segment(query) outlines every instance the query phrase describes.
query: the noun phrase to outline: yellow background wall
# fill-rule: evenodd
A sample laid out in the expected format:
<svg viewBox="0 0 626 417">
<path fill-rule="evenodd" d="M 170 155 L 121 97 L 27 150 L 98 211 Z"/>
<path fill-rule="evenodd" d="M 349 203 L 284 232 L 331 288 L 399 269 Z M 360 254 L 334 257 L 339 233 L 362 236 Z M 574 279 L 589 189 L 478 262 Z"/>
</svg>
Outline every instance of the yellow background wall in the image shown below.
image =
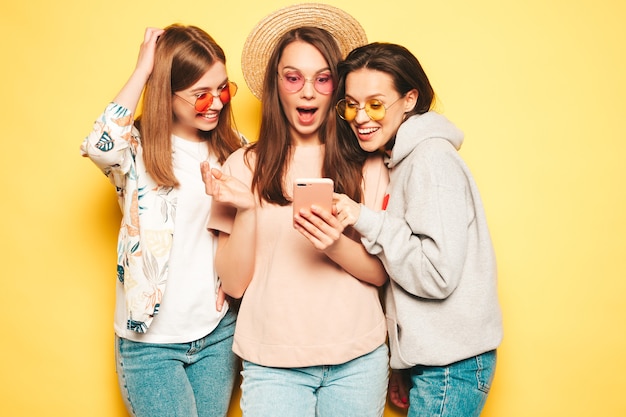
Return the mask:
<svg viewBox="0 0 626 417">
<path fill-rule="evenodd" d="M 485 202 L 499 262 L 499 289 L 504 312 L 505 338 L 500 350 L 496 378 L 483 417 L 626 415 L 626 301 L 626 186 L 624 173 L 626 101 L 626 3 L 609 0 L 480 0 L 404 1 L 342 0 L 333 3 L 359 19 L 371 40 L 398 42 L 407 46 L 420 58 L 440 98 L 439 109 L 465 131 L 466 141 L 461 152 L 475 174 Z M 250 138 L 255 138 L 260 107 L 245 86 L 240 69 L 241 48 L 249 31 L 264 15 L 292 1 L 265 0 L 248 5 L 249 1 L 149 0 L 61 0 L 51 1 L 3 1 L 0 7 L 0 118 L 2 130 L 0 150 L 2 283 L 0 289 L 0 416 L 126 416 L 116 385 L 113 356 L 114 252 L 119 217 L 112 187 L 91 162 L 79 156 L 79 145 L 95 118 L 118 91 L 134 67 L 144 28 L 178 22 L 198 25 L 210 32 L 227 51 L 229 76 L 242 87 L 234 103 L 239 128 Z M 387 410 L 386 416 L 401 415 Z"/>
</svg>

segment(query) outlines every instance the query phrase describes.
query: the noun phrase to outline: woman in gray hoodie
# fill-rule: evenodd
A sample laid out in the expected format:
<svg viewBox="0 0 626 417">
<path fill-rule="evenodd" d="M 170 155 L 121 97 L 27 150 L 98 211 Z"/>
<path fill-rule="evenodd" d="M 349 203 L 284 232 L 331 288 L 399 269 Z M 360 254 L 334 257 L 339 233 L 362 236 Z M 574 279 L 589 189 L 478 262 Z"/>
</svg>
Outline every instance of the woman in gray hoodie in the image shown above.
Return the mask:
<svg viewBox="0 0 626 417">
<path fill-rule="evenodd" d="M 411 52 L 398 44 L 374 43 L 353 50 L 339 67 L 340 91 L 346 93 L 336 106 L 340 118 L 340 133 L 352 136 L 355 144 L 370 152 L 384 150 L 390 174 L 390 183 L 384 211 L 374 211 L 339 194 L 335 195 L 336 214 L 344 226 L 353 226 L 360 234 L 367 250 L 381 259 L 390 277 L 385 294 L 392 372 L 389 389 L 391 403 L 409 409 L 408 416 L 428 415 L 447 416 L 478 416 L 483 408 L 495 372 L 496 350 L 502 339 L 502 321 L 497 292 L 495 257 L 480 195 L 469 169 L 457 152 L 463 142 L 463 133 L 443 116 L 431 110 L 435 95 L 428 79 L 419 62 Z"/>
</svg>

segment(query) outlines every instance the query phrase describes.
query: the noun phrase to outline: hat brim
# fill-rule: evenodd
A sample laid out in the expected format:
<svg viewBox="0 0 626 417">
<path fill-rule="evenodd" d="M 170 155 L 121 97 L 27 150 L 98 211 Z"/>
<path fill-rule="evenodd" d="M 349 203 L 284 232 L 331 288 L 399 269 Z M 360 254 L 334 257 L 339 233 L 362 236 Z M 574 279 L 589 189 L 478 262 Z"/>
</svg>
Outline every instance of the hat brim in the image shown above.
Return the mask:
<svg viewBox="0 0 626 417">
<path fill-rule="evenodd" d="M 268 60 L 280 38 L 287 32 L 298 27 L 311 26 L 327 30 L 337 42 L 343 57 L 355 48 L 367 44 L 367 37 L 364 30 L 357 20 L 343 10 L 326 4 L 312 3 L 304 3 L 286 7 L 278 10 L 265 17 L 253 29 L 248 36 L 243 47 L 241 63 L 244 78 L 251 92 L 260 100 L 262 99 L 263 81 Z"/>
</svg>

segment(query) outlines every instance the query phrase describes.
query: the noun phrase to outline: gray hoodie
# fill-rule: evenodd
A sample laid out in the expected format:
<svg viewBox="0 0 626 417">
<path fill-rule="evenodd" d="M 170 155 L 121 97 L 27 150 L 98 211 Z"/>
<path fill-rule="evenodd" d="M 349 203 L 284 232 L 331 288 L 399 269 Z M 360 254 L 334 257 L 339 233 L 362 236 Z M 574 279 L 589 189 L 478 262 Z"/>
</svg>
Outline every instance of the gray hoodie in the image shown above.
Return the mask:
<svg viewBox="0 0 626 417">
<path fill-rule="evenodd" d="M 463 133 L 442 115 L 433 112 L 408 118 L 398 130 L 392 154 L 386 164 L 390 170 L 389 200 L 385 211 L 374 211 L 362 205 L 360 217 L 354 227 L 362 236 L 362 241 L 369 253 L 379 256 L 390 276 L 390 282 L 386 288 L 385 299 L 392 369 L 404 369 L 415 365 L 442 366 L 495 349 L 502 340 L 502 319 L 498 300 L 495 256 L 479 192 L 468 168 L 457 152 L 463 141 Z"/>
</svg>

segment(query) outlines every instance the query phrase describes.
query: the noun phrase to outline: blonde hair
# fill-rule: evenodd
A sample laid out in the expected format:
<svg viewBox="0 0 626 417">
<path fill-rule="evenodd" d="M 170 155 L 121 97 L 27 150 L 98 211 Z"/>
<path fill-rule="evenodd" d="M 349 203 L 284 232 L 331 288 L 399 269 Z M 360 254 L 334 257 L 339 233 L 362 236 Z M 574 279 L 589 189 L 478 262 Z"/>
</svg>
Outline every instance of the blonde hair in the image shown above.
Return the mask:
<svg viewBox="0 0 626 417">
<path fill-rule="evenodd" d="M 178 181 L 174 174 L 172 159 L 172 141 L 171 137 L 173 120 L 172 99 L 174 93 L 190 87 L 201 78 L 211 66 L 218 62 L 227 63 L 224 52 L 211 36 L 198 27 L 175 24 L 167 27 L 159 39 L 156 46 L 153 71 L 144 90 L 142 115 L 138 119 L 143 151 L 143 157 L 148 174 L 161 186 L 177 187 Z M 223 106 L 216 129 L 207 132 L 199 131 L 201 137 L 205 138 L 208 146 L 221 163 L 235 150 L 241 146 L 241 140 L 234 130 L 234 123 L 230 103 Z"/>
</svg>

